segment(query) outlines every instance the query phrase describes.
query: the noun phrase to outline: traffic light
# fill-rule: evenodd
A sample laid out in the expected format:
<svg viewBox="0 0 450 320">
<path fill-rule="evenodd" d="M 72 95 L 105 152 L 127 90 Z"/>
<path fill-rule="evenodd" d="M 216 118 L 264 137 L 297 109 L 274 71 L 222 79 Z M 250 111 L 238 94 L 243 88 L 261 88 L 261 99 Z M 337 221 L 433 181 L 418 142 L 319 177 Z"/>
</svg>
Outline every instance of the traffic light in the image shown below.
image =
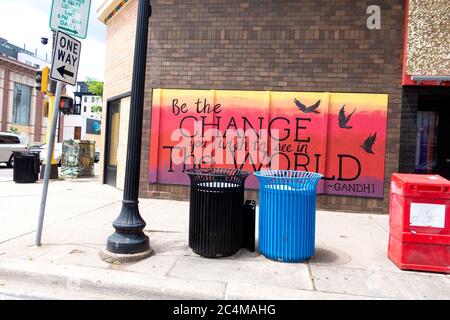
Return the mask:
<svg viewBox="0 0 450 320">
<path fill-rule="evenodd" d="M 73 114 L 74 110 L 73 105 L 73 98 L 67 97 L 61 97 L 60 104 L 59 103 L 60 110 L 63 114 L 68 115 Z"/>
<path fill-rule="evenodd" d="M 45 94 L 45 92 L 46 94 L 48 89 L 49 75 L 49 69 L 50 68 L 46 67 L 41 70 L 37 70 L 36 73 L 36 90 L 37 90 Z"/>
<path fill-rule="evenodd" d="M 56 92 L 57 81 L 51 79 L 49 80 L 48 89 L 48 93 L 54 95 Z"/>
<path fill-rule="evenodd" d="M 36 87 L 35 87 L 37 91 L 41 91 L 42 93 L 42 77 L 43 71 L 41 70 L 37 70 L 36 73 Z"/>
<path fill-rule="evenodd" d="M 46 93 L 47 93 L 48 89 L 49 75 L 49 69 L 48 67 L 44 67 L 42 70 L 42 75 L 41 88 L 41 92 Z"/>
</svg>

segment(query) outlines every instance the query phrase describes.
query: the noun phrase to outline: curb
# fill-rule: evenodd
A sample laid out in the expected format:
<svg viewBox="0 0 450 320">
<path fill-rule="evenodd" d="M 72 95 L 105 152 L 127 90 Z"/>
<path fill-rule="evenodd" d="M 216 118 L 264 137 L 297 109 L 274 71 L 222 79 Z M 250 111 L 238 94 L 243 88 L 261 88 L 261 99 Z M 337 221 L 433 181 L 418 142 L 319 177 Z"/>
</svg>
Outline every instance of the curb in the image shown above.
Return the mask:
<svg viewBox="0 0 450 320">
<path fill-rule="evenodd" d="M 36 285 L 42 288 L 57 290 L 61 295 L 51 295 L 50 299 L 77 299 L 81 296 L 83 300 L 102 299 L 133 299 L 142 300 L 146 299 L 157 300 L 280 300 L 377 300 L 385 298 L 363 296 L 308 290 L 256 285 L 250 283 L 203 281 L 182 279 L 164 276 L 152 276 L 134 272 L 64 265 L 44 264 L 28 261 L 5 258 L 0 258 L 0 280 L 7 280 Z M 39 293 L 38 299 L 46 299 L 45 293 Z"/>
<path fill-rule="evenodd" d="M 106 270 L 90 267 L 83 267 L 63 265 L 41 264 L 34 262 L 4 258 L 0 258 L 0 277 L 17 281 L 29 282 L 49 287 L 72 290 L 82 290 L 88 293 L 92 293 L 115 297 L 121 296 L 125 299 L 133 298 L 140 299 L 150 299 L 201 300 L 205 299 L 220 300 L 225 298 L 226 284 L 221 282 L 190 280 L 161 276 L 150 276 L 146 274 L 124 271 Z"/>
</svg>

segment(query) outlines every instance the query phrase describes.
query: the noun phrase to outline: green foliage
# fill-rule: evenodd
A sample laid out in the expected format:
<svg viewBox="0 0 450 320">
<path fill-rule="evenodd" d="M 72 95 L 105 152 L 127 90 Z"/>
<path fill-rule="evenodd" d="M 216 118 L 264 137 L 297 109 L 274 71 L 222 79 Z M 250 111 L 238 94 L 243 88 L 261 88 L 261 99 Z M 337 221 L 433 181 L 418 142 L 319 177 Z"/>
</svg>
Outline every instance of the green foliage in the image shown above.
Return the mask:
<svg viewBox="0 0 450 320">
<path fill-rule="evenodd" d="M 86 81 L 86 84 L 87 82 L 89 92 L 95 95 L 102 96 L 103 96 L 103 89 L 104 83 L 93 78 L 88 77 Z"/>
<path fill-rule="evenodd" d="M 11 133 L 19 134 L 19 132 L 18 128 L 11 126 L 9 130 Z"/>
<path fill-rule="evenodd" d="M 95 113 L 101 113 L 102 111 L 102 106 L 98 105 L 93 106 L 91 107 L 91 111 Z"/>
</svg>

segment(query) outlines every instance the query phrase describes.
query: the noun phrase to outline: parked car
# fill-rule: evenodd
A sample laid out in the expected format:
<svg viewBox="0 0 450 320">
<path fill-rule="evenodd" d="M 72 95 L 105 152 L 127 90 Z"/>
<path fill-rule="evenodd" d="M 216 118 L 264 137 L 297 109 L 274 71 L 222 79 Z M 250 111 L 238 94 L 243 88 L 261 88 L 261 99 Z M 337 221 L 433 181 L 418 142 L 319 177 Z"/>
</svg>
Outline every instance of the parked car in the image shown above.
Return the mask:
<svg viewBox="0 0 450 320">
<path fill-rule="evenodd" d="M 4 132 L 0 132 L 0 163 L 6 163 L 9 168 L 12 168 L 14 164 L 13 152 L 22 152 L 27 151 L 27 144 L 23 136 L 17 134 Z"/>
<path fill-rule="evenodd" d="M 41 165 L 46 159 L 47 155 L 47 144 L 35 144 L 37 145 L 30 146 L 30 151 L 35 151 L 39 152 Z M 58 165 L 59 166 L 61 165 L 62 147 L 62 143 L 55 143 L 54 150 L 54 158 Z"/>
</svg>

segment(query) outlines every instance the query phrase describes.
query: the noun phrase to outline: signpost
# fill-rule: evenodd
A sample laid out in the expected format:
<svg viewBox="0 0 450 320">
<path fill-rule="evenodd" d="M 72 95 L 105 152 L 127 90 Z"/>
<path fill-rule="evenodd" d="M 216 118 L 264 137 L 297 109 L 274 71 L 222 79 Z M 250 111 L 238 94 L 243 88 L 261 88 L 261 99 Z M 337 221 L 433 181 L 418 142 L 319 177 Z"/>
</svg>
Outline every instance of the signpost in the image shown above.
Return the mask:
<svg viewBox="0 0 450 320">
<path fill-rule="evenodd" d="M 59 105 L 61 96 L 62 88 L 62 82 L 58 81 L 57 84 L 55 96 L 55 102 L 53 112 L 51 127 L 50 136 L 48 142 L 46 164 L 45 162 L 44 180 L 43 189 L 41 197 L 39 217 L 37 232 L 36 237 L 36 245 L 39 246 L 41 245 L 41 241 L 44 219 L 46 203 L 48 188 L 51 172 L 51 161 L 54 147 L 54 143 L 58 116 L 59 112 Z"/>
<path fill-rule="evenodd" d="M 62 30 L 68 34 L 82 39 L 86 38 L 88 27 L 91 4 L 91 0 L 53 0 L 50 19 L 50 28 L 53 30 Z"/>
<path fill-rule="evenodd" d="M 35 242 L 37 246 L 41 246 L 41 241 L 44 221 L 47 196 L 51 170 L 51 161 L 54 147 L 57 122 L 60 107 L 61 95 L 64 83 L 71 85 L 76 85 L 82 43 L 69 35 L 85 39 L 87 33 L 89 14 L 90 12 L 91 0 L 53 0 L 50 21 L 50 28 L 57 31 L 55 39 L 56 42 L 53 47 L 53 54 L 50 78 L 57 81 L 53 113 L 51 120 L 51 128 L 48 141 L 47 156 L 45 167 L 43 188 L 40 205 L 39 218 Z"/>
<path fill-rule="evenodd" d="M 53 57 L 52 62 L 52 66 L 50 76 L 53 80 L 60 81 L 70 85 L 76 85 L 76 82 L 80 58 L 81 46 L 81 42 L 58 30 L 56 38 L 56 43 L 54 47 Z"/>
</svg>

